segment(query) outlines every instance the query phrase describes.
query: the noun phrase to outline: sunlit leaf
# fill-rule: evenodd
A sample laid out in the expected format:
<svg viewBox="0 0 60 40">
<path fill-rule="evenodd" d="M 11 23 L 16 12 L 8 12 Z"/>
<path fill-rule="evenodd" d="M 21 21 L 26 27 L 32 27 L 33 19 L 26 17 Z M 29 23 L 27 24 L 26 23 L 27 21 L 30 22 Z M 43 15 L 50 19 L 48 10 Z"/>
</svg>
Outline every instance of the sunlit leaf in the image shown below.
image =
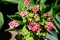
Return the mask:
<svg viewBox="0 0 60 40">
<path fill-rule="evenodd" d="M 24 0 L 20 0 L 18 4 L 18 10 L 20 13 L 23 9 L 24 11 L 25 5 L 24 4 Z"/>
<path fill-rule="evenodd" d="M 26 25 L 25 24 L 21 32 L 23 34 L 21 35 L 25 35 L 24 36 L 29 34 L 30 32 L 26 29 Z"/>
<path fill-rule="evenodd" d="M 46 34 L 46 38 L 48 38 L 50 40 L 58 40 L 57 35 L 57 33 L 53 31 L 48 31 L 50 32 Z"/>
<path fill-rule="evenodd" d="M 2 0 L 2 1 L 14 3 L 18 3 L 20 1 L 18 0 Z"/>
<path fill-rule="evenodd" d="M 60 29 L 60 19 L 59 21 L 60 17 L 57 15 L 56 14 L 56 19 L 53 19 L 54 24 Z"/>
<path fill-rule="evenodd" d="M 0 29 L 1 29 L 4 22 L 3 14 L 0 12 Z"/>
</svg>

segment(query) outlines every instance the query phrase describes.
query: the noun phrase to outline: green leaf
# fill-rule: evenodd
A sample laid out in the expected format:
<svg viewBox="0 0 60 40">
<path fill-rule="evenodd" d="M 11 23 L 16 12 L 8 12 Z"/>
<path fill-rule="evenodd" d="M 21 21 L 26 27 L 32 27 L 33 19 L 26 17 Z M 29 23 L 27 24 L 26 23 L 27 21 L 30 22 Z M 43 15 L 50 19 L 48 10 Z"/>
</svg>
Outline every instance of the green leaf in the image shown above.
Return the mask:
<svg viewBox="0 0 60 40">
<path fill-rule="evenodd" d="M 60 16 L 58 15 L 55 16 L 57 17 L 53 20 L 56 26 L 60 29 Z"/>
<path fill-rule="evenodd" d="M 21 40 L 19 39 L 23 40 L 24 40 L 24 39 L 23 35 L 16 35 L 15 38 L 17 40 Z"/>
<path fill-rule="evenodd" d="M 60 5 L 58 5 L 55 7 L 54 5 L 53 10 L 53 14 L 55 17 L 57 13 L 58 15 L 60 11 Z"/>
<path fill-rule="evenodd" d="M 59 40 L 57 38 L 47 33 L 46 38 L 48 38 L 50 40 Z"/>
<path fill-rule="evenodd" d="M 53 31 L 50 31 L 48 30 L 49 33 L 57 38 L 57 33 Z"/>
<path fill-rule="evenodd" d="M 30 0 L 30 6 L 31 6 L 35 5 L 34 0 Z"/>
<path fill-rule="evenodd" d="M 58 18 L 57 20 L 55 19 L 53 19 L 54 24 L 60 29 L 60 26 Z M 58 20 L 58 22 L 56 21 Z"/>
<path fill-rule="evenodd" d="M 46 34 L 46 38 L 48 38 L 50 40 L 58 40 L 57 35 L 57 33 L 53 31 L 48 31 L 50 32 Z M 50 34 L 49 35 L 49 33 L 50 33 Z"/>
<path fill-rule="evenodd" d="M 46 0 L 40 0 L 40 3 L 45 3 Z"/>
<path fill-rule="evenodd" d="M 3 0 L 1 1 L 5 1 L 13 3 L 18 3 L 20 1 L 18 0 Z"/>
<path fill-rule="evenodd" d="M 18 10 L 20 13 L 23 9 L 24 11 L 24 9 L 26 6 L 24 4 L 24 0 L 20 0 L 18 4 Z"/>
<path fill-rule="evenodd" d="M 42 22 L 39 23 L 42 25 L 44 25 L 44 23 Z"/>
<path fill-rule="evenodd" d="M 60 16 L 58 15 L 56 15 L 56 19 L 60 24 Z"/>
<path fill-rule="evenodd" d="M 35 4 L 34 0 L 30 0 L 30 3 L 27 9 L 28 10 L 29 10 L 35 6 L 36 6 L 36 2 Z"/>
<path fill-rule="evenodd" d="M 53 17 L 54 14 L 53 13 L 53 8 L 51 8 L 50 13 Z"/>
<path fill-rule="evenodd" d="M 36 22 L 40 21 L 40 16 L 39 18 L 38 14 L 34 15 L 36 16 L 35 20 Z"/>
<path fill-rule="evenodd" d="M 46 0 L 41 0 L 40 3 L 40 11 L 44 10 L 46 7 L 46 5 L 44 4 Z"/>
<path fill-rule="evenodd" d="M 26 23 L 27 21 L 25 17 L 21 17 L 23 18 L 23 23 Z"/>
<path fill-rule="evenodd" d="M 0 12 L 0 29 L 1 29 L 4 22 L 3 14 Z"/>
<path fill-rule="evenodd" d="M 19 15 L 7 15 L 10 19 L 20 21 L 22 21 L 22 17 Z"/>
<path fill-rule="evenodd" d="M 30 32 L 26 29 L 26 25 L 24 25 L 23 30 L 22 28 L 21 32 L 23 36 L 28 35 L 29 35 Z"/>
<path fill-rule="evenodd" d="M 36 35 L 40 35 L 40 30 L 38 30 L 36 34 Z"/>
<path fill-rule="evenodd" d="M 16 20 L 21 26 L 23 24 L 23 20 L 21 16 L 18 14 L 14 15 L 6 15 L 12 20 Z"/>
<path fill-rule="evenodd" d="M 34 40 L 33 37 L 26 37 L 25 36 L 26 40 Z"/>
</svg>

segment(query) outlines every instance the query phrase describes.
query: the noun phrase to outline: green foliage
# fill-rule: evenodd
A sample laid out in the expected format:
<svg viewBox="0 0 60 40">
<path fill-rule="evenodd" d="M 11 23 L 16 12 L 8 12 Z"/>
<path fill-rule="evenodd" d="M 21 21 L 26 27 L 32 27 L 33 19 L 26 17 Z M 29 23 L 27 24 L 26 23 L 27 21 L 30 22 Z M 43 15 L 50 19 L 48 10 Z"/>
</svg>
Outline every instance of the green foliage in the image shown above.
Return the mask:
<svg viewBox="0 0 60 40">
<path fill-rule="evenodd" d="M 21 12 L 22 10 L 26 10 L 27 8 L 27 10 L 31 8 L 35 5 L 33 0 L 30 0 L 30 3 L 32 3 L 28 6 L 24 5 L 24 0 L 19 0 L 18 5 L 18 11 Z"/>
<path fill-rule="evenodd" d="M 58 0 L 56 0 L 57 1 L 50 4 L 46 4 L 46 1 L 48 1 L 48 0 L 29 0 L 30 4 L 27 6 L 24 3 L 25 0 L 2 0 L 2 1 L 12 2 L 12 3 L 17 3 L 18 4 L 18 12 L 17 13 L 15 13 L 15 15 L 8 15 L 8 16 L 10 19 L 18 21 L 20 25 L 22 24 L 24 25 L 23 28 L 21 29 L 21 34 L 20 35 L 18 34 L 18 35 L 16 35 L 16 38 L 17 40 L 21 39 L 21 40 L 35 40 L 36 39 L 38 40 L 38 38 L 41 36 L 44 37 L 46 36 L 46 38 L 48 38 L 49 40 L 58 40 L 57 33 L 59 33 L 59 30 L 60 30 L 60 16 L 59 15 L 60 15 L 60 11 L 59 10 L 60 10 L 60 4 L 59 5 L 57 4 L 58 3 Z M 41 26 L 41 30 L 38 30 L 37 32 L 33 32 L 32 30 L 28 30 L 27 26 L 28 26 L 29 22 L 32 20 L 32 22 L 35 22 L 41 25 L 40 26 Z M 51 17 L 52 18 L 50 22 L 52 22 L 54 24 L 54 27 L 53 28 L 54 31 L 48 31 L 45 29 L 45 25 L 48 22 L 47 19 L 48 17 Z M 28 12 L 28 14 L 24 16 L 22 16 L 20 15 L 21 11 L 26 10 Z M 38 10 L 36 14 L 33 12 L 34 7 L 38 5 L 39 6 L 39 11 Z M 2 20 L 0 21 L 0 23 L 2 23 L 2 24 L 0 24 L 0 26 L 2 26 L 3 22 L 2 14 L 0 14 L 1 15 L 1 18 Z M 46 13 L 47 14 L 47 16 L 44 16 L 44 13 Z M 51 15 L 50 16 L 48 16 L 49 15 L 48 12 L 50 12 Z M 37 35 L 38 37 L 37 39 L 35 36 Z M 19 27 L 22 27 L 22 26 L 19 26 Z M 59 28 L 57 29 L 57 28 Z M 43 31 L 43 30 L 45 30 Z M 48 33 L 46 34 L 46 33 Z M 23 35 L 21 36 L 21 35 Z M 36 11 L 36 10 L 35 10 Z M 30 25 L 31 26 L 31 25 Z M 33 25 L 34 26 L 34 25 Z M 0 27 L 1 28 L 1 27 Z M 58 30 L 59 29 L 59 30 Z"/>
<path fill-rule="evenodd" d="M 20 21 L 22 21 L 22 19 L 20 15 L 7 15 L 10 19 Z"/>
<path fill-rule="evenodd" d="M 25 37 L 25 35 L 29 35 L 31 33 L 26 29 L 26 25 L 25 24 L 21 32 L 23 36 L 24 35 Z"/>
<path fill-rule="evenodd" d="M 58 40 L 57 33 L 53 31 L 47 31 L 50 32 L 46 34 L 46 38 L 50 40 Z"/>
<path fill-rule="evenodd" d="M 24 0 L 19 0 L 18 5 L 18 10 L 20 13 L 23 9 L 24 11 L 26 6 L 24 4 Z"/>
<path fill-rule="evenodd" d="M 40 0 L 40 10 L 43 14 L 44 9 L 45 11 L 46 5 L 45 4 L 46 0 Z"/>
<path fill-rule="evenodd" d="M 4 23 L 4 20 L 3 15 L 0 11 L 0 29 L 1 29 Z"/>
<path fill-rule="evenodd" d="M 24 40 L 24 39 L 23 35 L 17 35 L 15 36 L 16 40 Z"/>
<path fill-rule="evenodd" d="M 26 36 L 26 38 L 25 36 L 26 40 L 34 40 L 33 37 Z"/>
<path fill-rule="evenodd" d="M 38 30 L 36 34 L 37 35 L 41 35 L 45 37 L 46 36 L 46 32 L 42 31 L 43 30 Z"/>
<path fill-rule="evenodd" d="M 56 5 L 58 6 L 52 6 L 50 11 L 52 16 L 54 17 L 58 14 L 60 14 L 59 12 L 60 6 L 60 5 Z"/>
<path fill-rule="evenodd" d="M 2 0 L 2 1 L 14 3 L 18 3 L 20 1 L 18 0 Z"/>
<path fill-rule="evenodd" d="M 54 23 L 58 28 L 59 30 L 60 28 L 60 16 L 58 15 L 55 16 L 57 17 L 53 19 Z"/>
</svg>

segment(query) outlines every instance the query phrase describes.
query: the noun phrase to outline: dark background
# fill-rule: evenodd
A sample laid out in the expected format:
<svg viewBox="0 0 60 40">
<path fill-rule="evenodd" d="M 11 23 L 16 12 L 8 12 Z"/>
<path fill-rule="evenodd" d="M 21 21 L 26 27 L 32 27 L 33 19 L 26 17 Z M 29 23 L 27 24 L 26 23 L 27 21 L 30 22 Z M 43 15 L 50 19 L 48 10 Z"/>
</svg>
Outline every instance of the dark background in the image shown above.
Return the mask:
<svg viewBox="0 0 60 40">
<path fill-rule="evenodd" d="M 10 22 L 8 21 L 12 21 L 6 16 L 8 15 L 12 15 L 16 12 L 18 11 L 17 8 L 17 4 L 9 3 L 10 2 L 6 3 L 5 3 L 1 1 L 0 2 L 0 10 L 3 14 L 4 18 L 4 24 L 1 30 L 0 31 L 0 40 L 9 40 L 11 38 L 11 34 L 9 32 L 5 32 L 4 30 L 9 28 L 8 23 Z M 56 1 L 54 0 L 47 0 L 46 3 L 47 4 L 51 4 Z M 58 4 L 60 4 L 59 1 Z"/>
<path fill-rule="evenodd" d="M 5 3 L 0 1 L 0 12 L 2 12 L 4 17 L 4 24 L 1 30 L 0 31 L 0 40 L 8 40 L 12 37 L 11 36 L 10 32 L 5 32 L 4 30 L 9 28 L 8 24 L 11 20 L 6 16 L 8 15 L 12 15 L 16 12 L 18 11 L 17 8 L 17 4 L 7 3 L 6 5 Z"/>
</svg>

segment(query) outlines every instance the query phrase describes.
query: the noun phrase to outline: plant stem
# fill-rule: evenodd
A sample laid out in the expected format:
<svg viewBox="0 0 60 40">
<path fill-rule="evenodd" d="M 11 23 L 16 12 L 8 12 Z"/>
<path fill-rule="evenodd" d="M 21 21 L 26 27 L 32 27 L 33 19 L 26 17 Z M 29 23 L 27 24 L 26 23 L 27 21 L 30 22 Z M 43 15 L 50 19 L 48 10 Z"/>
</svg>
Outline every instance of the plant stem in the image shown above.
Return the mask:
<svg viewBox="0 0 60 40">
<path fill-rule="evenodd" d="M 37 0 L 36 3 L 37 4 L 39 0 Z"/>
<path fill-rule="evenodd" d="M 57 6 L 58 0 L 56 0 L 55 5 L 56 6 Z"/>
<path fill-rule="evenodd" d="M 58 33 L 59 33 L 57 28 L 54 26 L 55 31 Z"/>
</svg>

